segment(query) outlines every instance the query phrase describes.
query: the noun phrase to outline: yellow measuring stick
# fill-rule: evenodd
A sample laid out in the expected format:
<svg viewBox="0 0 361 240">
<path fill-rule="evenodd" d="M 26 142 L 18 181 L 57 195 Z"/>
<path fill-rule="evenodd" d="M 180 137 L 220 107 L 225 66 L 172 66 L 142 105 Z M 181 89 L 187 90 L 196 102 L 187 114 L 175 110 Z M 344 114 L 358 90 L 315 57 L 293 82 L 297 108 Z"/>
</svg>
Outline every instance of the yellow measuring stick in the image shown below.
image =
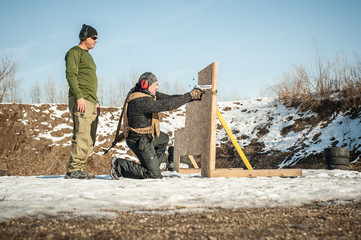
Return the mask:
<svg viewBox="0 0 361 240">
<path fill-rule="evenodd" d="M 253 170 L 253 169 L 249 162 L 244 153 L 240 147 L 233 134 L 226 123 L 218 108 L 217 109 L 217 115 L 224 128 L 225 129 L 233 144 L 237 150 L 241 158 L 246 166 L 248 170 Z"/>
</svg>

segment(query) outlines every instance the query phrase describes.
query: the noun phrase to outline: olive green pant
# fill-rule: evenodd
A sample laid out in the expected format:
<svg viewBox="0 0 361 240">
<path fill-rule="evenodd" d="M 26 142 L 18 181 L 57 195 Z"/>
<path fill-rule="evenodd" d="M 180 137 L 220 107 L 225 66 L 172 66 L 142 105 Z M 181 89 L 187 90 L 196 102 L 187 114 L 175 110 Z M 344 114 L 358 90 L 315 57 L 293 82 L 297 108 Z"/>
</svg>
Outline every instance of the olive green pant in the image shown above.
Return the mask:
<svg viewBox="0 0 361 240">
<path fill-rule="evenodd" d="M 86 166 L 86 162 L 88 158 L 92 152 L 95 144 L 96 136 L 97 120 L 98 122 L 96 104 L 85 100 L 86 104 L 86 110 L 83 114 L 77 111 L 77 105 L 75 97 L 69 97 L 69 110 L 71 114 L 73 122 L 73 133 L 72 144 L 70 152 L 70 157 L 69 162 L 67 168 L 67 172 L 84 171 Z"/>
</svg>

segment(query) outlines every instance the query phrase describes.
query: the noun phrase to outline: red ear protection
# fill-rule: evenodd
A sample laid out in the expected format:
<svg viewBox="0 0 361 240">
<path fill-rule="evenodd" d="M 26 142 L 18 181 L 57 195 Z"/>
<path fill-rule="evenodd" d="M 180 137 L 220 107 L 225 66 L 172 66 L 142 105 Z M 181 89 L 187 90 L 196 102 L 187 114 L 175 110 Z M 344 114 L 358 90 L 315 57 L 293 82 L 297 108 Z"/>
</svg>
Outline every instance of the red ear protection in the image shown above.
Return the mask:
<svg viewBox="0 0 361 240">
<path fill-rule="evenodd" d="M 146 89 L 148 88 L 149 82 L 144 78 L 143 80 L 142 78 L 141 84 L 141 88 L 145 90 Z"/>
</svg>

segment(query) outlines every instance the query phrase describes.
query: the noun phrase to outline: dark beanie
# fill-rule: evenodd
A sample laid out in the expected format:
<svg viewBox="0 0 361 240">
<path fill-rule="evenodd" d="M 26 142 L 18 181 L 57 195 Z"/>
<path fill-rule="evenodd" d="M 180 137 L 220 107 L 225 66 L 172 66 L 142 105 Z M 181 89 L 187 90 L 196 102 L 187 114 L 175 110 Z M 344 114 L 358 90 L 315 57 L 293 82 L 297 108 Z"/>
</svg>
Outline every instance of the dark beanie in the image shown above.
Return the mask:
<svg viewBox="0 0 361 240">
<path fill-rule="evenodd" d="M 87 29 L 88 33 L 88 37 L 91 37 L 95 35 L 98 35 L 96 29 L 90 26 L 88 26 L 88 31 Z"/>
<path fill-rule="evenodd" d="M 149 86 L 158 81 L 156 76 L 153 73 L 149 72 L 144 72 L 140 77 L 136 86 L 140 89 L 147 90 Z"/>
<path fill-rule="evenodd" d="M 83 24 L 82 28 L 79 34 L 79 38 L 82 38 L 82 36 L 86 36 L 86 38 L 91 37 L 95 35 L 98 35 L 96 29 L 88 25 L 84 24 Z"/>
</svg>

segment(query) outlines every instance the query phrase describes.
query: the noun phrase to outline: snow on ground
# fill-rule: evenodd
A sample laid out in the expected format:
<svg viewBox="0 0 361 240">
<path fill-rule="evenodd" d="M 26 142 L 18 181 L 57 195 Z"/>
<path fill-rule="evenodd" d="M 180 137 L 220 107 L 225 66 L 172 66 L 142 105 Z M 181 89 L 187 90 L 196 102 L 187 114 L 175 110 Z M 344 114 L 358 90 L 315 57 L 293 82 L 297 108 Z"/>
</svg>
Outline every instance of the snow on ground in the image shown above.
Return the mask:
<svg viewBox="0 0 361 240">
<path fill-rule="evenodd" d="M 87 216 L 96 217 L 116 217 L 115 211 L 130 211 L 151 213 L 155 210 L 163 209 L 159 213 L 180 213 L 210 211 L 215 207 L 236 209 L 241 208 L 287 206 L 296 206 L 318 202 L 350 203 L 361 200 L 361 173 L 352 171 L 331 170 L 303 170 L 303 176 L 295 178 L 266 177 L 248 178 L 204 178 L 197 174 L 181 174 L 174 172 L 164 172 L 163 180 L 148 179 L 144 180 L 124 179 L 117 181 L 110 180 L 109 175 L 97 176 L 96 180 L 67 180 L 62 176 L 34 176 L 22 177 L 16 176 L 0 177 L 0 221 L 20 217 L 60 216 L 65 217 Z M 331 137 L 339 141 L 338 147 L 347 147 L 351 150 L 357 150 L 361 141 L 359 135 L 361 124 L 359 118 L 352 119 L 342 113 L 330 117 L 330 121 L 321 123 L 315 127 L 307 127 L 301 132 L 290 132 L 281 137 L 280 130 L 300 119 L 310 118 L 315 113 L 299 113 L 296 109 L 286 108 L 273 98 L 267 98 L 235 102 L 218 103 L 218 107 L 224 118 L 242 147 L 250 144 L 251 140 L 257 138 L 258 129 L 267 128 L 267 133 L 258 140 L 265 143 L 264 153 L 271 150 L 284 151 L 302 141 L 306 147 L 296 155 L 284 162 L 282 166 L 291 165 L 312 153 L 319 153 L 331 145 Z M 115 112 L 103 114 L 99 119 L 98 138 L 114 135 L 120 113 L 120 107 Z M 173 112 L 164 118 L 161 127 L 164 132 L 171 132 L 184 126 L 184 106 L 178 111 Z M 60 137 L 54 137 L 48 132 L 40 132 L 34 139 L 49 138 L 55 143 L 71 137 L 68 133 Z M 124 158 L 127 148 L 122 141 L 111 153 Z M 53 104 L 50 113 L 51 119 L 62 118 L 66 110 L 59 111 Z M 224 129 L 219 129 L 216 134 L 218 146 L 226 136 Z M 70 128 L 66 123 L 53 126 L 55 130 Z M 104 141 L 98 141 L 97 145 L 104 143 Z M 318 140 L 314 141 L 316 135 Z"/>
<path fill-rule="evenodd" d="M 12 176 L 0 178 L 0 221 L 5 221 L 12 218 L 27 217 L 41 217 L 58 216 L 67 218 L 81 216 L 100 218 L 105 217 L 114 217 L 118 215 L 113 211 L 134 211 L 138 213 L 155 213 L 159 214 L 180 213 L 189 213 L 209 211 L 217 207 L 233 209 L 243 208 L 289 206 L 297 206 L 319 202 L 326 204 L 331 202 L 340 204 L 361 201 L 361 173 L 354 171 L 328 170 L 303 170 L 303 176 L 294 178 L 267 177 L 247 178 L 204 178 L 197 174 L 181 174 L 174 172 L 163 172 L 164 178 L 140 180 L 130 179 L 111 180 L 109 175 L 98 176 L 93 180 L 64 179 L 63 176 L 30 176 L 24 177 Z"/>
</svg>

